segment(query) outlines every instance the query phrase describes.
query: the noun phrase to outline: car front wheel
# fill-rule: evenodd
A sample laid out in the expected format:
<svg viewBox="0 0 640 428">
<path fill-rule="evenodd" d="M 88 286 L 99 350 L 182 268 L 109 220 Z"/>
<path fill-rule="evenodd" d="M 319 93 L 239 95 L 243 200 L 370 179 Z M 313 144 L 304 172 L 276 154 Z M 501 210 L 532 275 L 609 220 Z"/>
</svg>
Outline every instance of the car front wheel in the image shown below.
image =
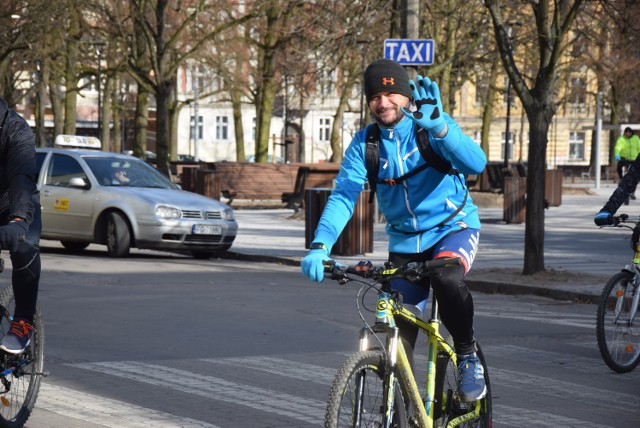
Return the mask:
<svg viewBox="0 0 640 428">
<path fill-rule="evenodd" d="M 116 212 L 113 212 L 108 215 L 106 226 L 106 243 L 109 255 L 115 258 L 119 258 L 128 256 L 130 252 L 131 238 L 130 231 L 128 227 L 127 222 L 121 214 Z"/>
</svg>

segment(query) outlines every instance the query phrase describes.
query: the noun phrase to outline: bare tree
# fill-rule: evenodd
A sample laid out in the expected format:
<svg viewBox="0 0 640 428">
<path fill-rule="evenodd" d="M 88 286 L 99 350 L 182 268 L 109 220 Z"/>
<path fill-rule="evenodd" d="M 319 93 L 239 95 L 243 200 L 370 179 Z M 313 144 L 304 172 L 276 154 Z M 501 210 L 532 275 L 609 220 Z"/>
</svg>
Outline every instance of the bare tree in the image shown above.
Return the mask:
<svg viewBox="0 0 640 428">
<path fill-rule="evenodd" d="M 640 66 L 640 3 L 620 0 L 589 3 L 577 21 L 575 49 L 581 56 L 581 64 L 594 72 L 597 80 L 595 89 L 604 95 L 604 103 L 610 112 L 609 121 L 612 125 L 627 122 L 637 123 L 640 119 L 640 109 L 634 107 L 639 104 L 640 80 L 630 77 L 635 76 Z M 608 158 L 609 162 L 613 162 L 614 141 L 618 136 L 617 130 L 611 130 Z M 595 165 L 595 140 L 590 164 Z"/>
<path fill-rule="evenodd" d="M 530 138 L 528 153 L 528 169 L 527 184 L 524 268 L 523 274 L 530 275 L 544 270 L 544 211 L 546 154 L 549 128 L 556 110 L 556 101 L 553 94 L 558 82 L 558 70 L 565 48 L 566 38 L 585 0 L 534 0 L 523 2 L 528 8 L 522 11 L 523 3 L 510 4 L 497 0 L 483 0 L 492 18 L 495 37 L 505 70 L 523 106 L 529 122 Z M 537 72 L 529 79 L 523 75 L 520 64 L 514 59 L 509 32 L 510 23 L 503 17 L 518 16 L 519 21 L 530 28 L 532 39 L 536 41 L 537 50 L 529 50 L 528 54 L 536 54 L 538 61 Z"/>
<path fill-rule="evenodd" d="M 171 154 L 170 131 L 170 108 L 175 96 L 177 70 L 191 57 L 199 53 L 202 46 L 229 28 L 241 24 L 252 17 L 248 14 L 237 17 L 237 5 L 233 2 L 218 2 L 214 5 L 204 0 L 177 3 L 166 0 L 147 1 L 143 0 L 130 0 L 130 11 L 133 21 L 132 36 L 135 37 L 136 55 L 131 55 L 129 61 L 129 70 L 142 90 L 154 95 L 156 103 L 156 147 L 158 168 L 168 174 Z M 149 64 L 152 73 L 144 66 L 140 64 Z M 147 60 L 142 62 L 142 55 Z"/>
</svg>

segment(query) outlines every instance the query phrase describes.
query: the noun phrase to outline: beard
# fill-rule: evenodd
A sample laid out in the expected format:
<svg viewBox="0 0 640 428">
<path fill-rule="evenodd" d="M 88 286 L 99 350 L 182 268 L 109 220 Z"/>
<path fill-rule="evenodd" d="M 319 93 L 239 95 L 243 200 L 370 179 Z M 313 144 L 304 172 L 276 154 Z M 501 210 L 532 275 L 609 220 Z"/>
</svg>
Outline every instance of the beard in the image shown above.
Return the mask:
<svg viewBox="0 0 640 428">
<path fill-rule="evenodd" d="M 371 113 L 373 120 L 380 125 L 387 128 L 392 128 L 402 120 L 405 116 L 401 110 L 401 106 L 396 105 L 393 105 L 382 108 L 379 108 L 374 111 L 372 109 Z M 407 108 L 411 105 L 409 101 L 406 106 L 403 106 Z"/>
</svg>

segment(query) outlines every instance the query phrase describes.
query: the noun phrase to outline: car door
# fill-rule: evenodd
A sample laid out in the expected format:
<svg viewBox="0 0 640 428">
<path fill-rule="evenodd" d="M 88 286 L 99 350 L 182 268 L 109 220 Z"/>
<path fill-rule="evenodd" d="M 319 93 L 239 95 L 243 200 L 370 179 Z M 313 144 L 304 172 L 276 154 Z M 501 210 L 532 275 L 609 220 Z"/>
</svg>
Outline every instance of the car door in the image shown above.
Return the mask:
<svg viewBox="0 0 640 428">
<path fill-rule="evenodd" d="M 80 163 L 74 157 L 54 152 L 44 172 L 40 172 L 46 174 L 41 191 L 41 199 L 43 226 L 43 236 L 55 236 L 62 240 L 72 238 L 90 239 L 93 234 L 92 220 L 93 210 L 92 190 L 90 185 L 86 188 L 82 188 L 71 183 L 72 178 L 82 178 L 86 184 L 90 183 L 86 173 Z"/>
</svg>

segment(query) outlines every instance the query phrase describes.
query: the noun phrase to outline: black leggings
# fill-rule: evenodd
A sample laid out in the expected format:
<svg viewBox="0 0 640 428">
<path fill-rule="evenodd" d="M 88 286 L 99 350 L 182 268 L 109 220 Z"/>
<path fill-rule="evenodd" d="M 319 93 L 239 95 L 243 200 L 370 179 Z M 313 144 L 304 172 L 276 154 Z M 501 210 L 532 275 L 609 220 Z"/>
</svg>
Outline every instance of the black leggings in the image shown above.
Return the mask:
<svg viewBox="0 0 640 428">
<path fill-rule="evenodd" d="M 18 251 L 9 253 L 12 265 L 12 284 L 15 300 L 15 310 L 14 317 L 24 319 L 32 323 L 35 315 L 41 269 L 41 265 L 39 243 L 42 226 L 39 200 L 35 205 L 34 217 L 25 238 L 25 242 L 20 242 L 18 246 Z M 3 213 L 0 217 L 4 219 L 6 224 L 7 213 Z"/>
<path fill-rule="evenodd" d="M 473 299 L 463 280 L 464 274 L 464 266 L 450 266 L 435 269 L 432 277 L 423 279 L 415 285 L 428 288 L 430 280 L 436 298 L 438 302 L 441 321 L 452 336 L 457 354 L 463 355 L 476 352 L 473 324 L 474 310 Z M 410 346 L 409 353 L 415 347 L 418 331 L 416 327 L 400 319 L 395 319 L 400 330 L 400 334 L 406 345 Z M 418 254 L 411 254 L 389 253 L 389 259 L 396 266 L 400 266 L 410 261 L 421 261 L 430 260 L 430 251 Z"/>
</svg>

